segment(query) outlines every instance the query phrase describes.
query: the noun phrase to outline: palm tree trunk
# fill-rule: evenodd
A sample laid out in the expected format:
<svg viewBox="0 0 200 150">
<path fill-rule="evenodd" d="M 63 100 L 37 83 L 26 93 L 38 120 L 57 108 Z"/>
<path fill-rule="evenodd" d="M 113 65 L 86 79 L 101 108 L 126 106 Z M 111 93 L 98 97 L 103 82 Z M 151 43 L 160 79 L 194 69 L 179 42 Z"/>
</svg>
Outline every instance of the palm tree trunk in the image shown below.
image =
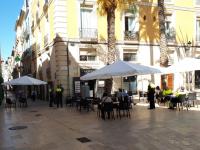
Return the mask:
<svg viewBox="0 0 200 150">
<path fill-rule="evenodd" d="M 158 0 L 159 15 L 159 19 L 160 35 L 160 66 L 167 67 L 168 65 L 167 49 L 167 42 L 165 32 L 165 15 L 164 0 Z M 165 89 L 167 86 L 166 80 L 167 76 L 166 75 L 162 75 L 161 80 L 161 87 Z"/>
<path fill-rule="evenodd" d="M 165 13 L 164 4 L 164 0 L 158 0 L 159 15 L 159 19 L 160 35 L 160 65 L 166 67 L 168 66 L 167 48 L 167 42 L 165 32 Z"/>
<path fill-rule="evenodd" d="M 111 64 L 116 60 L 116 56 L 115 43 L 116 42 L 115 37 L 115 9 L 117 8 L 112 8 L 108 10 L 107 11 L 107 22 L 108 26 L 107 24 L 108 29 L 107 27 L 108 41 L 108 51 L 107 60 L 107 64 Z M 111 94 L 112 86 L 113 84 L 112 79 L 106 79 L 105 82 L 105 86 L 104 90 L 109 94 Z"/>
<path fill-rule="evenodd" d="M 108 38 L 108 58 L 107 62 L 110 64 L 114 62 L 116 59 L 115 43 L 116 42 L 115 37 L 115 8 L 111 8 L 113 9 L 109 9 L 107 13 L 107 20 L 108 26 L 107 30 Z"/>
</svg>

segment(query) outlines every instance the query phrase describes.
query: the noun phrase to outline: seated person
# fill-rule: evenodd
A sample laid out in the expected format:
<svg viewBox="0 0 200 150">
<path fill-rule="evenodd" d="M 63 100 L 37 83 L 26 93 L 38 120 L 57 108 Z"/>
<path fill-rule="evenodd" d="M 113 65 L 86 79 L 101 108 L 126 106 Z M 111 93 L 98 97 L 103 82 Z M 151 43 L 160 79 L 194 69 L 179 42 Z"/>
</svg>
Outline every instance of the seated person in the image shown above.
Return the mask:
<svg viewBox="0 0 200 150">
<path fill-rule="evenodd" d="M 186 95 L 186 91 L 184 87 L 179 87 L 181 88 L 177 89 L 174 95 L 174 96 L 171 97 L 170 102 L 170 108 L 174 109 L 172 108 L 176 107 L 177 103 L 179 103 L 183 95 Z"/>
<path fill-rule="evenodd" d="M 179 95 L 183 95 L 187 93 L 187 92 L 183 86 L 179 87 L 181 88 L 178 88 L 175 95 L 178 97 Z"/>
<path fill-rule="evenodd" d="M 101 102 L 104 103 L 109 103 L 110 102 L 111 104 L 112 100 L 111 98 L 110 95 L 109 97 L 107 93 L 103 93 L 103 96 Z"/>
<path fill-rule="evenodd" d="M 164 97 L 163 101 L 165 104 L 166 101 L 170 101 L 171 97 L 168 95 L 172 95 L 173 93 L 171 89 L 167 88 L 163 90 L 162 94 Z"/>
<path fill-rule="evenodd" d="M 109 97 L 107 93 L 104 93 L 101 101 L 101 115 L 102 113 L 101 117 L 102 115 L 102 119 L 105 119 L 105 111 L 108 115 L 108 119 L 110 119 L 110 113 L 112 110 L 111 109 L 113 108 L 108 108 L 107 105 L 108 107 L 107 103 L 112 103 L 112 100 L 110 96 Z"/>
<path fill-rule="evenodd" d="M 122 89 L 120 87 L 118 93 L 117 91 L 117 95 L 116 98 L 117 96 L 117 101 L 120 101 L 122 98 Z"/>
</svg>

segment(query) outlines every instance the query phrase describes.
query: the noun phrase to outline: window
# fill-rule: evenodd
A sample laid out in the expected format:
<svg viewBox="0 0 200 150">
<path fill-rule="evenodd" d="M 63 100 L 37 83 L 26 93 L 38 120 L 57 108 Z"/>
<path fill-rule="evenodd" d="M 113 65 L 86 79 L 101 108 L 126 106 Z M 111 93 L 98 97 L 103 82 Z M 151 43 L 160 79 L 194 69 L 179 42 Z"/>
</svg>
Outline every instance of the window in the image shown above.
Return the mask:
<svg viewBox="0 0 200 150">
<path fill-rule="evenodd" d="M 138 36 L 139 26 L 137 14 L 133 14 L 132 12 L 125 12 L 124 21 L 124 40 L 138 40 Z"/>
<path fill-rule="evenodd" d="M 172 15 L 171 14 L 167 14 L 165 17 L 165 25 L 166 33 L 167 35 L 170 31 L 170 29 L 172 25 Z"/>
<path fill-rule="evenodd" d="M 195 71 L 195 88 L 198 88 L 199 90 L 200 86 L 200 70 L 196 70 L 198 71 Z"/>
<path fill-rule="evenodd" d="M 134 18 L 132 17 L 125 16 L 125 31 L 133 31 L 134 29 Z"/>
<path fill-rule="evenodd" d="M 139 27 L 137 21 L 137 19 L 136 14 L 131 13 L 127 12 L 125 14 L 124 22 L 125 20 L 124 24 L 125 22 L 125 31 L 138 31 Z"/>
<path fill-rule="evenodd" d="M 96 61 L 96 50 L 94 49 L 81 49 L 80 52 L 80 61 Z"/>
<path fill-rule="evenodd" d="M 126 61 L 137 61 L 137 54 L 135 50 L 124 50 L 123 55 L 123 60 Z"/>
<path fill-rule="evenodd" d="M 168 65 L 173 65 L 174 63 L 174 53 L 172 53 L 168 52 Z"/>
<path fill-rule="evenodd" d="M 163 2 L 167 3 L 171 3 L 173 1 L 171 0 L 166 0 Z"/>
<path fill-rule="evenodd" d="M 196 0 L 196 5 L 200 5 L 200 0 Z"/>
<path fill-rule="evenodd" d="M 200 42 L 200 17 L 197 17 L 196 20 L 196 41 Z"/>
<path fill-rule="evenodd" d="M 172 14 L 166 14 L 165 19 L 165 29 L 166 37 L 168 42 L 174 42 L 176 37 L 175 36 L 175 31 L 173 27 L 172 18 L 173 17 Z"/>
<path fill-rule="evenodd" d="M 97 21 L 96 12 L 92 5 L 86 5 L 82 6 L 81 4 L 80 13 L 80 34 L 81 38 L 96 38 L 97 36 Z"/>
</svg>

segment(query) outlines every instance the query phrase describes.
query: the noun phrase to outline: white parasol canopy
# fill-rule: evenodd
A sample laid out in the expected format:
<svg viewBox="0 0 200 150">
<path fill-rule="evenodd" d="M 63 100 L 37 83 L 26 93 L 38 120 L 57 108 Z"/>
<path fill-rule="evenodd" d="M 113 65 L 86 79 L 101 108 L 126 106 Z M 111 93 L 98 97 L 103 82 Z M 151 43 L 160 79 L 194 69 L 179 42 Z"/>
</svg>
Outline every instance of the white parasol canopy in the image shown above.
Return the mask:
<svg viewBox="0 0 200 150">
<path fill-rule="evenodd" d="M 167 68 L 166 67 L 166 72 L 164 73 L 174 73 L 183 72 L 187 72 L 191 71 L 200 70 L 200 59 L 193 58 L 189 58 L 187 57 L 183 59 L 176 63 L 175 63 L 171 66 Z"/>
<path fill-rule="evenodd" d="M 22 76 L 22 77 L 15 79 L 2 83 L 2 85 L 43 85 L 48 83 L 45 82 L 40 80 L 27 76 Z"/>
<path fill-rule="evenodd" d="M 142 75 L 151 74 L 160 73 L 162 72 L 158 69 L 154 67 L 147 66 L 139 64 L 127 62 L 119 60 L 110 65 L 104 66 L 103 68 L 96 70 L 81 77 L 81 80 L 85 80 L 102 79 L 106 79 L 119 76 L 118 77 L 138 75 Z"/>
</svg>

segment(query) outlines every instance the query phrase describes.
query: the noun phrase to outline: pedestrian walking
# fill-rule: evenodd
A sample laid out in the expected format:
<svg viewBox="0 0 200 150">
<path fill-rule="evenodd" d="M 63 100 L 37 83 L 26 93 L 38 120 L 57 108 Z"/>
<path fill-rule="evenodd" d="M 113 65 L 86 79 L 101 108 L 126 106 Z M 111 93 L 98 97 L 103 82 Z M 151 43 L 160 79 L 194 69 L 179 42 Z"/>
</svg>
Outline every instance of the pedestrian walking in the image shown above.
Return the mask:
<svg viewBox="0 0 200 150">
<path fill-rule="evenodd" d="M 57 108 L 59 108 L 59 104 L 62 109 L 63 105 L 62 98 L 64 89 L 63 88 L 61 84 L 57 86 L 56 91 L 56 96 Z"/>
<path fill-rule="evenodd" d="M 36 91 L 34 89 L 31 94 L 32 101 L 35 101 L 36 99 Z"/>
<path fill-rule="evenodd" d="M 148 93 L 147 94 L 148 100 L 150 104 L 149 110 L 150 109 L 155 109 L 155 102 L 154 98 L 155 92 L 155 86 L 153 84 L 149 84 L 148 87 Z"/>
</svg>

